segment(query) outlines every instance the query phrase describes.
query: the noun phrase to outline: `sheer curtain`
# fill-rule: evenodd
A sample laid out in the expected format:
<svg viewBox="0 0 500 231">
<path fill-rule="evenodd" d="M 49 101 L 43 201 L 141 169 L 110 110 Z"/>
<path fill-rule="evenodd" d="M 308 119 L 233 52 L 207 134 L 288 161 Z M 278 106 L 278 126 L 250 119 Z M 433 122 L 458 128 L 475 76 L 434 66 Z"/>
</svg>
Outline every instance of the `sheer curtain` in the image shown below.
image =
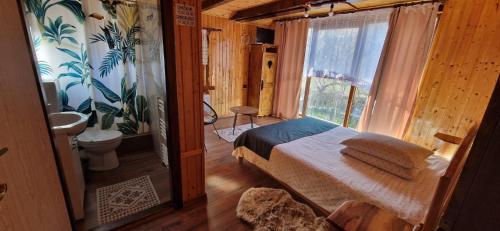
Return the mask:
<svg viewBox="0 0 500 231">
<path fill-rule="evenodd" d="M 370 93 L 370 99 L 365 107 L 357 130 L 374 132 L 389 135 L 398 138 L 402 138 L 406 129 L 412 113 L 418 87 L 423 70 L 425 62 L 435 28 L 437 15 L 437 4 L 426 4 L 399 8 L 391 24 L 391 31 L 384 56 L 374 81 L 374 87 Z"/>
<path fill-rule="evenodd" d="M 363 108 L 376 71 L 387 34 L 388 22 L 394 9 L 379 9 L 381 10 L 366 11 L 347 14 L 341 14 L 326 18 L 312 19 L 310 23 L 303 75 L 308 80 L 304 81 L 301 99 L 302 103 L 302 114 L 326 120 L 339 124 L 345 124 L 346 110 L 351 86 L 357 87 L 354 101 L 347 125 L 352 128 L 356 127 Z"/>
<path fill-rule="evenodd" d="M 139 49 L 137 49 L 137 71 L 138 75 L 143 76 L 148 104 L 148 110 L 150 117 L 150 128 L 152 135 L 155 152 L 159 155 L 165 167 L 169 165 L 168 161 L 167 130 L 168 126 L 166 118 L 166 111 L 164 106 L 167 101 L 166 95 L 167 95 L 165 72 L 163 38 L 161 26 L 161 13 L 159 1 L 143 0 L 137 0 L 138 12 L 138 22 L 141 27 L 139 35 L 140 40 Z"/>
<path fill-rule="evenodd" d="M 376 70 L 387 32 L 389 18 L 393 9 L 382 9 L 380 10 L 367 11 L 348 14 L 336 15 L 332 17 L 315 19 L 310 20 L 309 32 L 309 36 L 304 67 L 304 75 L 309 76 L 333 78 L 350 82 L 355 86 L 369 88 Z"/>
<path fill-rule="evenodd" d="M 295 119 L 298 115 L 299 109 L 300 87 L 303 72 L 304 54 L 306 45 L 308 28 L 308 22 L 305 20 L 296 20 L 294 21 L 281 22 L 276 25 L 276 34 L 275 43 L 278 47 L 278 64 L 275 85 L 275 90 L 273 102 L 273 114 L 280 118 L 289 119 Z"/>
</svg>

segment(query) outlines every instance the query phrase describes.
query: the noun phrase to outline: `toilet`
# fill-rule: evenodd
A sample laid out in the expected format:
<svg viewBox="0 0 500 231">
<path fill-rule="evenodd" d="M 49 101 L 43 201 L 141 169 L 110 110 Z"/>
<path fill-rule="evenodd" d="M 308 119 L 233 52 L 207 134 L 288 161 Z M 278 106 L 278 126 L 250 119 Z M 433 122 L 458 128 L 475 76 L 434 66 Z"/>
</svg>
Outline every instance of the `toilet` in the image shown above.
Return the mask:
<svg viewBox="0 0 500 231">
<path fill-rule="evenodd" d="M 100 130 L 93 128 L 87 128 L 84 132 L 77 136 L 78 144 L 84 148 L 84 153 L 88 156 L 89 160 L 89 164 L 88 168 L 93 171 L 101 171 L 110 170 L 115 168 L 119 166 L 119 162 L 115 150 L 120 144 L 122 140 L 123 135 L 120 131 L 110 130 Z"/>
</svg>

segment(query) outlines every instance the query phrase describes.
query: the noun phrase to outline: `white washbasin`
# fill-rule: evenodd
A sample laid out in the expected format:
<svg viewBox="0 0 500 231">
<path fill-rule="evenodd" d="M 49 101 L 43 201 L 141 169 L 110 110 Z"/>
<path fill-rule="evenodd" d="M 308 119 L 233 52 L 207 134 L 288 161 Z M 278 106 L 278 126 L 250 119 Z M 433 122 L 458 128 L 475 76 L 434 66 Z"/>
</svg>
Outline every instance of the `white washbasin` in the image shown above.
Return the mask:
<svg viewBox="0 0 500 231">
<path fill-rule="evenodd" d="M 78 134 L 84 131 L 87 126 L 88 116 L 84 114 L 76 112 L 59 112 L 57 113 L 53 113 L 49 114 L 49 118 L 52 128 L 53 133 L 56 135 L 62 134 L 66 134 L 69 136 L 73 136 Z"/>
</svg>

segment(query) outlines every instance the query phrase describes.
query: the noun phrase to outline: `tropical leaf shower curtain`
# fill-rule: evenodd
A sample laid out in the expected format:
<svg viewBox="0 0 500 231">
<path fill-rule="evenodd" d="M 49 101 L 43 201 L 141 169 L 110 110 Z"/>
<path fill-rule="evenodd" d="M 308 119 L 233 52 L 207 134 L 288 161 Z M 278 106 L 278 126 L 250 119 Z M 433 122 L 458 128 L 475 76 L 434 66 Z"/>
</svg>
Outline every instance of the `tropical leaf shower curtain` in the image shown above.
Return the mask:
<svg viewBox="0 0 500 231">
<path fill-rule="evenodd" d="M 144 133 L 150 130 L 149 108 L 143 76 L 136 66 L 138 54 L 141 48 L 139 17 L 137 2 L 129 1 L 90 0 L 81 2 L 80 0 L 25 0 L 27 18 L 27 22 L 33 41 L 40 74 L 43 81 L 54 81 L 58 87 L 58 93 L 62 111 L 76 111 L 91 115 L 90 125 L 96 124 L 101 129 L 117 129 L 127 135 Z"/>
</svg>

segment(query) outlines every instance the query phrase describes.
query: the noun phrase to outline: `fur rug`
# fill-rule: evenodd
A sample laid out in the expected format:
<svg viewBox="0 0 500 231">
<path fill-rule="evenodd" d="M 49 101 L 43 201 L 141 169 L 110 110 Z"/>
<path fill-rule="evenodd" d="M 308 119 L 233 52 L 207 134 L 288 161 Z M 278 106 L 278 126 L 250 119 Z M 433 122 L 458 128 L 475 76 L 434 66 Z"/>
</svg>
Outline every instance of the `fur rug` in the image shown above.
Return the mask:
<svg viewBox="0 0 500 231">
<path fill-rule="evenodd" d="M 316 216 L 311 208 L 294 200 L 289 193 L 284 190 L 267 188 L 251 188 L 242 194 L 236 210 L 238 217 L 251 224 L 256 231 L 272 231 L 291 230 L 310 231 L 308 230 L 321 231 L 332 230 L 331 226 L 325 218 Z"/>
</svg>

